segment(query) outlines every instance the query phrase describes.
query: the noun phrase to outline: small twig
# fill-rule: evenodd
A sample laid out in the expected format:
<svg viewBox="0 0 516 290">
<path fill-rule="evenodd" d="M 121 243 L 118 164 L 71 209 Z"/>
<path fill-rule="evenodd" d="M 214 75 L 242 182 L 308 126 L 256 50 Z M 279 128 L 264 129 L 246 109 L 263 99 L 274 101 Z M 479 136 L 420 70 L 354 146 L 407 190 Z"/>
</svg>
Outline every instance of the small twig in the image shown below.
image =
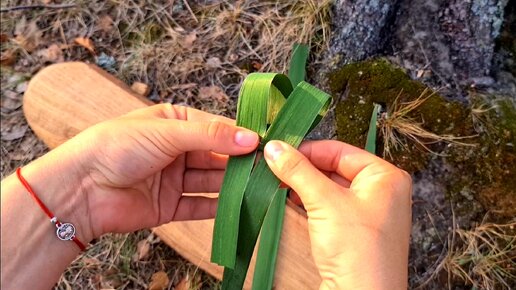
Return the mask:
<svg viewBox="0 0 516 290">
<path fill-rule="evenodd" d="M 72 8 L 78 6 L 75 4 L 61 4 L 47 5 L 41 4 L 39 5 L 18 6 L 2 8 L 0 8 L 0 12 L 6 12 L 22 10 L 39 9 L 61 9 Z"/>
<path fill-rule="evenodd" d="M 184 0 L 183 2 L 185 5 L 187 9 L 190 13 L 192 17 L 195 21 L 196 23 L 200 23 L 199 22 L 196 16 L 191 8 L 188 3 L 188 1 Z"/>
</svg>

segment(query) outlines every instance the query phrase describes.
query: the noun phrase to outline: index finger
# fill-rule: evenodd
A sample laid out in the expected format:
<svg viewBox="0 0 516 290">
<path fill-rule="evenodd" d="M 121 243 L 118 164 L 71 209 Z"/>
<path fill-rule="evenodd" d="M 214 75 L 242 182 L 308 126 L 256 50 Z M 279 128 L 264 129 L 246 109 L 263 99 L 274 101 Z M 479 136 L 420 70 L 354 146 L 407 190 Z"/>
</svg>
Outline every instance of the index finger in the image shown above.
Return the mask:
<svg viewBox="0 0 516 290">
<path fill-rule="evenodd" d="M 299 151 L 307 157 L 313 165 L 322 170 L 333 172 L 336 172 L 343 177 L 350 181 L 351 181 L 365 168 L 375 163 L 385 168 L 385 170 L 399 170 L 398 168 L 386 161 L 364 150 L 343 142 L 332 140 L 324 140 L 322 141 L 309 141 L 305 142 L 300 146 Z"/>
<path fill-rule="evenodd" d="M 121 117 L 124 118 L 150 118 L 173 119 L 193 121 L 217 121 L 232 125 L 236 124 L 235 120 L 222 116 L 216 115 L 192 108 L 184 106 L 174 105 L 167 103 L 159 104 L 135 110 Z"/>
</svg>

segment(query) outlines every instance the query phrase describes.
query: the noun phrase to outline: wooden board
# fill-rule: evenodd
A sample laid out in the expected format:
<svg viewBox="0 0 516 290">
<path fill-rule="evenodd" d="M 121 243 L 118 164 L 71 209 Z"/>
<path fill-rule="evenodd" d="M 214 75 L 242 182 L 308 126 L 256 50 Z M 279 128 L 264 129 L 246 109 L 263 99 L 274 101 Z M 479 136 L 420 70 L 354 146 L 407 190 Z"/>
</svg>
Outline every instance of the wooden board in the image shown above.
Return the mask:
<svg viewBox="0 0 516 290">
<path fill-rule="evenodd" d="M 136 95 L 123 83 L 95 66 L 77 62 L 52 65 L 42 70 L 30 82 L 24 97 L 23 108 L 29 124 L 36 134 L 40 138 L 52 149 L 92 125 L 107 119 L 119 116 L 132 110 L 150 105 L 151 102 Z M 321 280 L 312 258 L 308 233 L 306 217 L 293 206 L 287 206 L 284 229 L 280 245 L 275 284 L 275 289 L 318 289 Z M 158 236 L 181 255 L 218 279 L 222 278 L 222 268 L 215 264 L 210 263 L 211 243 L 213 220 L 174 222 L 153 229 Z M 245 286 L 246 290 L 250 288 L 252 275 L 248 275 Z M 252 263 L 251 272 L 255 268 Z"/>
</svg>

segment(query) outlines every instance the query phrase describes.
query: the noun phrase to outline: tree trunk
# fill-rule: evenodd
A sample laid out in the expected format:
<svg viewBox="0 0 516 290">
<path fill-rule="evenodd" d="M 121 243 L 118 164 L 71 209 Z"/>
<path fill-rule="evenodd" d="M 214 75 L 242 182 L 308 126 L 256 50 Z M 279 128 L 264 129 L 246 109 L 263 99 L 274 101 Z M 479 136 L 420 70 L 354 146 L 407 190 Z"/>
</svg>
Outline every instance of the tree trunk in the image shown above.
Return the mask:
<svg viewBox="0 0 516 290">
<path fill-rule="evenodd" d="M 413 78 L 424 76 L 423 81 L 434 87 L 447 87 L 451 89 L 447 95 L 455 99 L 465 99 L 464 89 L 470 86 L 490 86 L 494 84 L 491 73 L 495 44 L 503 23 L 504 9 L 509 0 L 354 0 L 336 0 L 333 12 L 333 22 L 334 30 L 330 50 L 330 56 L 338 58 L 340 65 L 379 55 L 391 57 L 400 65 L 408 70 Z"/>
</svg>

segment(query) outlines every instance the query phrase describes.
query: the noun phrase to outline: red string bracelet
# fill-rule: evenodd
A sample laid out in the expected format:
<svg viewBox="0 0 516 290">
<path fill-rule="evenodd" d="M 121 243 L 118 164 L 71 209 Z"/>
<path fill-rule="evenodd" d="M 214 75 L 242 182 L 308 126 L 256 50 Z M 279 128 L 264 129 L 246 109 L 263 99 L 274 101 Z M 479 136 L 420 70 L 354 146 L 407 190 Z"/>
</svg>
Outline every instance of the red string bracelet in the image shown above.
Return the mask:
<svg viewBox="0 0 516 290">
<path fill-rule="evenodd" d="M 60 222 L 38 197 L 31 187 L 21 174 L 21 167 L 16 170 L 17 177 L 36 202 L 50 219 L 51 222 L 54 223 L 57 229 L 56 234 L 59 239 L 65 241 L 73 241 L 83 252 L 86 248 L 85 245 L 77 238 L 75 234 L 76 230 L 74 225 L 70 223 L 64 223 Z"/>
</svg>

